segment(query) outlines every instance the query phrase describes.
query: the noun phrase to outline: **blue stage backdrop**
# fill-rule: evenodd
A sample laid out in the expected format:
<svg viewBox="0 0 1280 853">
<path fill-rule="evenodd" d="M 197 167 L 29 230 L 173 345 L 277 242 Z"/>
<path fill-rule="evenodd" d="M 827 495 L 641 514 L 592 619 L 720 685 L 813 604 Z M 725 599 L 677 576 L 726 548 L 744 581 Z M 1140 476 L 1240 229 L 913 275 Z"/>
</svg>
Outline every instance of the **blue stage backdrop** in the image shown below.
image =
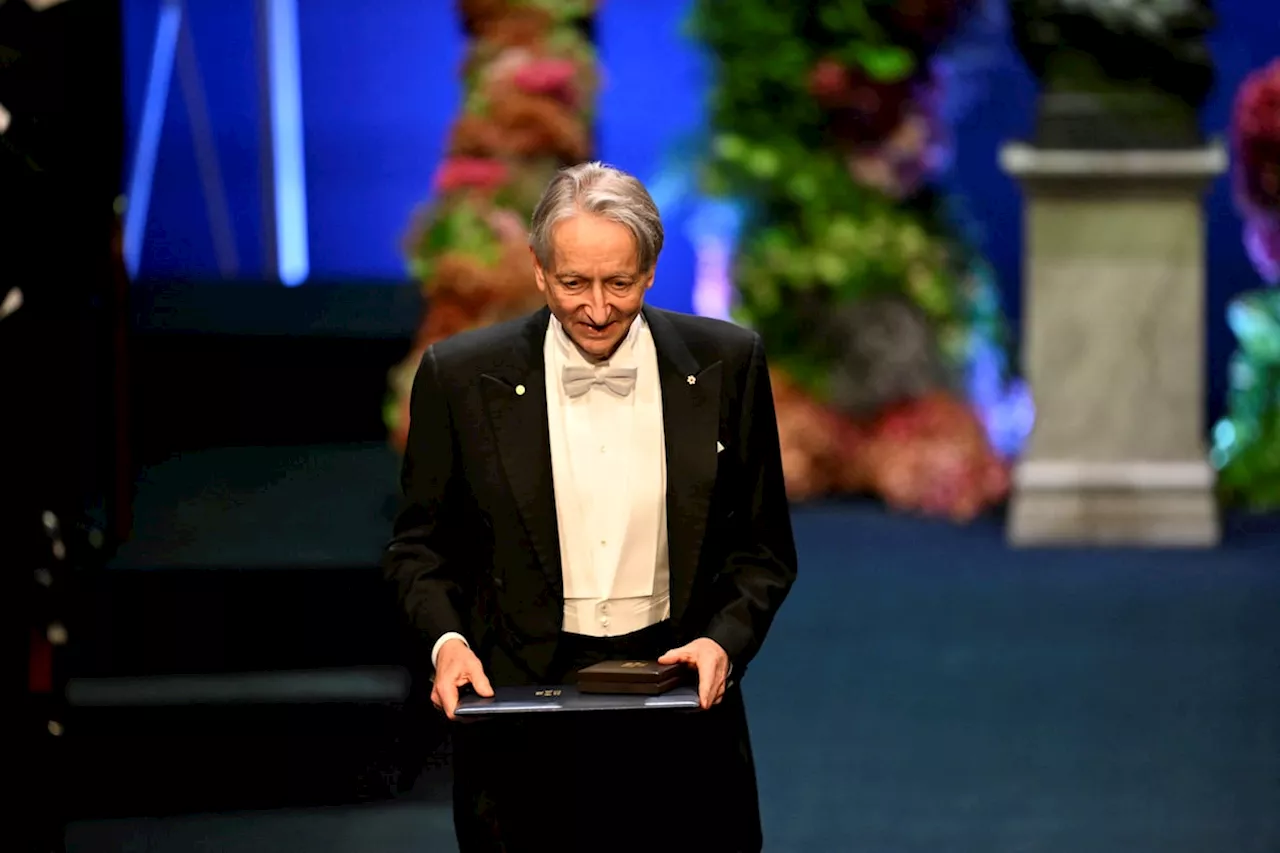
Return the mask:
<svg viewBox="0 0 1280 853">
<path fill-rule="evenodd" d="M 189 0 L 184 4 L 207 107 L 208 121 L 239 262 L 238 279 L 275 280 L 265 248 L 271 244 L 264 208 L 268 170 L 263 168 L 264 108 L 259 82 L 266 54 L 289 49 L 285 43 L 261 51 L 259 41 L 268 35 L 257 19 L 259 5 L 295 8 L 305 190 L 305 223 L 311 280 L 404 283 L 406 274 L 401 244 L 412 212 L 425 198 L 459 102 L 458 70 L 464 45 L 451 1 L 385 0 L 366 5 L 344 0 Z M 216 280 L 222 278 L 193 131 L 200 129 L 181 75 L 181 41 L 166 96 L 151 100 L 164 106 L 139 268 L 141 278 L 167 280 Z M 130 150 L 139 151 L 149 95 L 165 87 L 163 12 L 168 0 L 126 0 L 126 49 Z"/>
<path fill-rule="evenodd" d="M 268 107 L 259 78 L 275 80 L 277 119 L 287 132 L 292 116 L 278 108 L 297 102 L 301 128 L 297 138 L 277 137 L 276 168 L 301 165 L 302 186 L 291 189 L 296 218 L 283 237 L 305 250 L 305 281 L 403 284 L 407 280 L 401 245 L 412 210 L 425 199 L 460 97 L 457 76 L 464 41 L 450 0 L 382 0 L 374 5 L 338 0 L 188 0 L 178 39 L 166 40 L 167 0 L 125 0 L 130 151 L 144 151 L 154 143 L 154 168 L 131 161 L 138 278 L 155 281 L 279 280 L 270 249 L 280 240 L 265 212 L 274 182 L 263 153 Z M 676 146 L 701 127 L 707 68 L 682 31 L 688 0 L 602 3 L 597 32 L 606 77 L 597 132 L 600 156 L 651 181 L 671 172 Z M 994 43 L 980 70 L 959 89 L 955 189 L 964 194 L 982 229 L 983 244 L 999 276 L 1007 308 L 1016 319 L 1020 308 L 1021 200 L 1017 186 L 999 171 L 995 156 L 1002 141 L 1028 133 L 1035 87 L 1005 38 Z M 1233 342 L 1222 318 L 1230 296 L 1259 283 L 1242 249 L 1228 182 L 1219 181 L 1209 198 L 1210 413 L 1217 414 Z M 1216 135 L 1225 129 L 1234 90 L 1244 76 L 1280 52 L 1280 19 L 1271 0 L 1237 0 L 1218 4 L 1221 23 L 1214 42 L 1220 82 L 1204 114 L 1205 130 Z M 692 207 L 677 194 L 663 196 L 670 234 L 653 300 L 666 307 L 689 310 L 695 263 L 687 228 Z M 272 27 L 259 24 L 260 6 L 274 14 Z M 217 157 L 198 156 L 207 137 Z M 187 34 L 196 62 L 183 62 Z M 183 71 L 198 66 L 199 86 Z M 296 86 L 287 71 L 297 68 Z"/>
</svg>

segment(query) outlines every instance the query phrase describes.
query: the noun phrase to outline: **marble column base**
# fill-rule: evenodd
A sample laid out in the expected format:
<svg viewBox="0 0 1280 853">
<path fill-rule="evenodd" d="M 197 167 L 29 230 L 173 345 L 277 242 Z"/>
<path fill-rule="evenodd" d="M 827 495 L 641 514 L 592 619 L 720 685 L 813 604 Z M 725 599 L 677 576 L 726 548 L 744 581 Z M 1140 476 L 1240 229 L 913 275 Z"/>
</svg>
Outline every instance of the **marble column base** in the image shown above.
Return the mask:
<svg viewBox="0 0 1280 853">
<path fill-rule="evenodd" d="M 1013 144 L 1002 149 L 1001 164 L 1023 187 L 1025 198 L 1025 254 L 1022 367 L 1035 397 L 1036 423 L 1015 474 L 1007 538 L 1012 545 L 1113 545 L 1210 547 L 1219 541 L 1214 472 L 1206 458 L 1204 421 L 1205 355 L 1205 253 L 1203 195 L 1210 181 L 1227 168 L 1226 149 L 1218 143 L 1199 149 L 1139 151 L 1054 151 Z"/>
<path fill-rule="evenodd" d="M 1214 473 L 1208 462 L 1107 463 L 1025 462 L 1015 470 L 1014 495 L 1010 505 L 1007 534 L 1009 543 L 1015 547 L 1082 545 L 1088 546 L 1211 547 L 1219 543 L 1221 534 L 1219 512 L 1214 492 Z"/>
</svg>

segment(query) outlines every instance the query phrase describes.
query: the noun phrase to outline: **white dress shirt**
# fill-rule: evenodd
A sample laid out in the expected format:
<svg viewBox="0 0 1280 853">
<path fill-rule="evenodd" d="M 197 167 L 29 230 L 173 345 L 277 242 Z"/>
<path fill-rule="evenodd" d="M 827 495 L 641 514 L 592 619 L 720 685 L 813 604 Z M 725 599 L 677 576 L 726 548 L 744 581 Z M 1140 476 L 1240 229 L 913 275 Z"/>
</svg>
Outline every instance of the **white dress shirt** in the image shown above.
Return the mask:
<svg viewBox="0 0 1280 853">
<path fill-rule="evenodd" d="M 555 316 L 551 317 L 544 344 L 548 423 L 564 592 L 564 632 L 598 637 L 621 636 L 669 619 L 670 605 L 666 502 L 666 459 L 663 414 L 656 348 L 643 315 L 638 316 L 610 361 L 593 366 L 578 351 Z M 566 367 L 599 369 L 636 368 L 633 390 L 621 396 L 599 383 L 577 398 L 568 395 L 562 376 Z M 448 639 L 466 639 L 452 631 L 439 638 L 432 651 L 433 666 L 440 648 Z"/>
<path fill-rule="evenodd" d="M 600 637 L 618 636 L 642 629 L 668 618 L 670 608 L 666 513 L 665 441 L 656 349 L 643 316 L 638 316 L 610 361 L 592 366 L 570 341 L 557 319 L 551 318 L 544 350 L 549 431 L 564 588 L 564 632 Z M 633 368 L 637 371 L 633 390 L 622 397 L 600 384 L 575 399 L 568 395 L 561 375 L 566 366 L 592 369 Z"/>
</svg>

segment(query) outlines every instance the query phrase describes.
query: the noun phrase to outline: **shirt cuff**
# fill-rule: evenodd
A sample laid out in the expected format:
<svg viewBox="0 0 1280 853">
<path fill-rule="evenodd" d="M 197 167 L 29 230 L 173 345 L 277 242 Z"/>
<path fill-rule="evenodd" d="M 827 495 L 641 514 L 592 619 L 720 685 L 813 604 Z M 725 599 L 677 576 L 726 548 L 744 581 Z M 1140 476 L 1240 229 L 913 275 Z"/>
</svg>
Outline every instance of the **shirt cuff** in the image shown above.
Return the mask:
<svg viewBox="0 0 1280 853">
<path fill-rule="evenodd" d="M 438 654 L 442 646 L 448 641 L 454 639 L 461 640 L 469 649 L 469 644 L 461 634 L 456 632 L 446 632 L 434 643 L 431 653 L 431 663 L 434 670 L 436 667 L 436 662 Z"/>
</svg>

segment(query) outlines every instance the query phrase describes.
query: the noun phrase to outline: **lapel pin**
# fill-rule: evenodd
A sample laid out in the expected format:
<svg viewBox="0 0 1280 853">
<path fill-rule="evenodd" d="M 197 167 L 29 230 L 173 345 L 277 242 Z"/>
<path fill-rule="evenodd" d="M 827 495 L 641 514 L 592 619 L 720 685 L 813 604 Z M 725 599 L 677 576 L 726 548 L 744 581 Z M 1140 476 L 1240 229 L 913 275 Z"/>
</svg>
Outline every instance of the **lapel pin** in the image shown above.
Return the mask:
<svg viewBox="0 0 1280 853">
<path fill-rule="evenodd" d="M 692 386 L 696 384 L 696 377 L 693 375 L 687 375 L 687 383 Z"/>
<path fill-rule="evenodd" d="M 525 386 L 522 384 L 515 386 L 515 392 L 518 396 L 522 396 L 525 394 L 526 390 Z"/>
</svg>

